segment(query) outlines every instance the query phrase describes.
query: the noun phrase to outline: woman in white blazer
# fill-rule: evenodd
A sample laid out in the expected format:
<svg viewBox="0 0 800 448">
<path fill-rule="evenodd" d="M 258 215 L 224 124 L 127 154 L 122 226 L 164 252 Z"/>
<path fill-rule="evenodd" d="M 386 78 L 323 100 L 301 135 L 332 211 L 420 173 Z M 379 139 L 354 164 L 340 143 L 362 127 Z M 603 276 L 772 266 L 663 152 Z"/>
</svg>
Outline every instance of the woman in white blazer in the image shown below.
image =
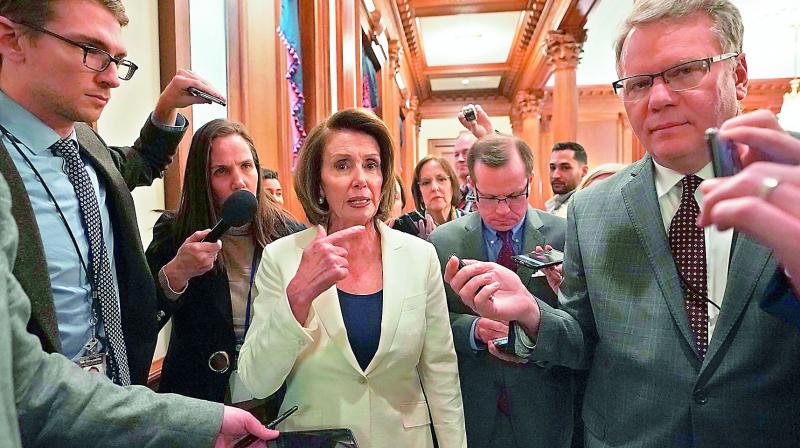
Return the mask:
<svg viewBox="0 0 800 448">
<path fill-rule="evenodd" d="M 286 392 L 281 411 L 296 404 L 301 409 L 279 426 L 280 430 L 317 429 L 343 427 L 352 429 L 361 447 L 433 447 L 431 422 L 440 448 L 466 448 L 463 409 L 454 350 L 440 268 L 434 247 L 420 239 L 391 229 L 382 222 L 394 204 L 393 143 L 388 129 L 380 119 L 366 111 L 352 109 L 339 111 L 312 131 L 299 155 L 294 187 L 310 222 L 317 226 L 267 245 L 256 278 L 257 295 L 253 306 L 254 316 L 238 361 L 238 374 L 255 397 L 266 397 L 276 392 L 285 381 Z"/>
</svg>

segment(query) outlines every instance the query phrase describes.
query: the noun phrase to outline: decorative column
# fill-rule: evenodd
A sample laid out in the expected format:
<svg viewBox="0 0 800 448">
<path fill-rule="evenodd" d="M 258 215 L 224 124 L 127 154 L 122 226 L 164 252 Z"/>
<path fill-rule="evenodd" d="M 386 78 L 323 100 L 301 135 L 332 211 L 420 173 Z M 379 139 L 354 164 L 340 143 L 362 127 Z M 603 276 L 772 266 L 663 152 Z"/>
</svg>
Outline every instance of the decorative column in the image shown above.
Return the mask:
<svg viewBox="0 0 800 448">
<path fill-rule="evenodd" d="M 399 159 L 400 165 L 400 175 L 406 190 L 406 197 L 411 199 L 410 190 L 410 186 L 413 179 L 413 171 L 418 159 L 418 147 L 419 133 L 421 122 L 421 117 L 419 113 L 419 99 L 415 96 L 411 96 L 407 102 L 403 102 L 402 110 L 405 118 L 404 122 L 403 135 L 404 147 L 400 149 Z M 409 209 L 413 209 L 413 205 Z"/>
<path fill-rule="evenodd" d="M 534 158 L 534 175 L 531 187 L 529 201 L 533 207 L 542 208 L 549 192 L 549 185 L 547 167 L 549 159 L 549 148 L 543 148 L 541 144 L 541 114 L 544 101 L 544 93 L 540 90 L 517 92 L 512 106 L 511 115 L 512 129 L 515 136 L 525 141 L 531 148 Z"/>
<path fill-rule="evenodd" d="M 575 141 L 577 134 L 578 112 L 578 92 L 576 80 L 576 72 L 586 35 L 584 30 L 574 33 L 561 30 L 555 30 L 548 33 L 546 40 L 546 54 L 555 74 L 555 86 L 553 90 L 553 137 L 555 142 L 564 141 Z"/>
</svg>

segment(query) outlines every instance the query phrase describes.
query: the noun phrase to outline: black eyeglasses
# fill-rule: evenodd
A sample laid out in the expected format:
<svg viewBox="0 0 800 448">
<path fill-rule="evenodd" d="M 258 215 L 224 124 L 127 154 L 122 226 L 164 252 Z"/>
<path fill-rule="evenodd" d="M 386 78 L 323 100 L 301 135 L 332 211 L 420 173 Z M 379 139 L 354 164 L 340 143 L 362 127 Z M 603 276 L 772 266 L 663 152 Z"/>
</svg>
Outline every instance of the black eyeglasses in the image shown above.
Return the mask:
<svg viewBox="0 0 800 448">
<path fill-rule="evenodd" d="M 117 76 L 123 80 L 130 80 L 138 68 L 136 64 L 126 59 L 116 57 L 103 50 L 88 44 L 79 43 L 41 27 L 25 22 L 17 22 L 19 24 L 56 38 L 62 41 L 82 49 L 84 53 L 83 62 L 86 67 L 97 72 L 102 72 L 106 70 L 113 61 L 117 67 Z"/>
<path fill-rule="evenodd" d="M 638 101 L 646 97 L 654 83 L 656 78 L 661 77 L 669 88 L 676 92 L 694 89 L 700 85 L 705 77 L 710 71 L 712 63 L 736 57 L 740 54 L 733 52 L 712 57 L 686 62 L 669 68 L 659 73 L 639 75 L 623 78 L 611 84 L 615 92 L 624 102 L 631 102 Z"/>
<path fill-rule="evenodd" d="M 475 188 L 476 192 L 476 202 L 482 202 L 487 206 L 497 207 L 501 202 L 505 202 L 508 207 L 513 203 L 520 203 L 527 199 L 529 192 L 529 185 L 530 179 L 526 180 L 526 185 L 524 191 L 502 197 L 496 196 L 485 196 L 481 195 L 476 186 Z"/>
</svg>

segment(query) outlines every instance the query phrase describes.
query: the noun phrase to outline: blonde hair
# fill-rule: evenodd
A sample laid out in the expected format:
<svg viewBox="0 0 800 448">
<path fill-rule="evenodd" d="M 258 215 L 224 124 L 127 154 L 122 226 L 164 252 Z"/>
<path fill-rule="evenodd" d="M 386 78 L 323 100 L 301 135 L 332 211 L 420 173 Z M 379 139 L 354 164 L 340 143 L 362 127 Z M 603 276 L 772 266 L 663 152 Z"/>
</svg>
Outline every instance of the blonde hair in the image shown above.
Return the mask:
<svg viewBox="0 0 800 448">
<path fill-rule="evenodd" d="M 604 163 L 588 171 L 579 184 L 576 190 L 581 190 L 586 188 L 596 181 L 599 176 L 615 174 L 628 166 L 627 164 L 613 163 Z"/>
</svg>

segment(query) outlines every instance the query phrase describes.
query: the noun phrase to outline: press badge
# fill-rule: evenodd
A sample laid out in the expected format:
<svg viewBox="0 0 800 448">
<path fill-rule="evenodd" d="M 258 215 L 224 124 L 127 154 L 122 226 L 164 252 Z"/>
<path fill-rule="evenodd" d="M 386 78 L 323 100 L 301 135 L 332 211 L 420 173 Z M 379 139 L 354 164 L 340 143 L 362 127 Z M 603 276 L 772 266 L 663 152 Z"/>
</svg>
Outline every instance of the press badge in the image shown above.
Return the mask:
<svg viewBox="0 0 800 448">
<path fill-rule="evenodd" d="M 77 362 L 78 366 L 85 371 L 92 373 L 98 373 L 104 376 L 106 375 L 106 354 L 97 352 L 99 342 L 96 338 L 92 338 L 84 347 L 84 355 L 79 358 Z"/>
<path fill-rule="evenodd" d="M 87 372 L 100 374 L 104 376 L 106 375 L 106 354 L 93 354 L 84 356 L 78 359 L 78 364 L 80 368 Z"/>
</svg>

